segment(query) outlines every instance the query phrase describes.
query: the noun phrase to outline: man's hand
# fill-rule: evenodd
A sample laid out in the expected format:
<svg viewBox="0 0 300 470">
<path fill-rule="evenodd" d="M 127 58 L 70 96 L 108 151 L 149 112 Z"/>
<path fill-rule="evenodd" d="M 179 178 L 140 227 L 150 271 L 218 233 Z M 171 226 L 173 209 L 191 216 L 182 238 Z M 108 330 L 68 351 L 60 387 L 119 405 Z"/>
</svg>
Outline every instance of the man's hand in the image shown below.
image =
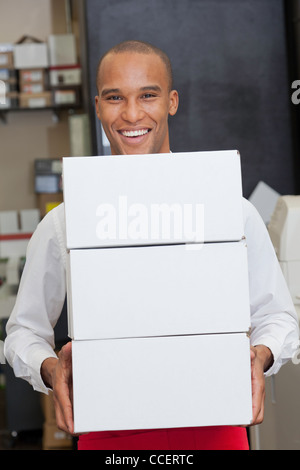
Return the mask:
<svg viewBox="0 0 300 470">
<path fill-rule="evenodd" d="M 265 387 L 265 381 L 264 372 L 267 371 L 273 362 L 273 357 L 271 352 L 267 346 L 259 345 L 251 348 L 251 371 L 252 393 L 252 402 L 253 420 L 251 424 L 252 425 L 258 424 L 262 423 L 264 416 Z"/>
<path fill-rule="evenodd" d="M 53 396 L 57 426 L 64 431 L 70 434 L 73 434 L 73 415 L 72 398 L 73 394 L 72 381 L 72 343 L 68 342 L 61 350 L 58 356 L 58 359 L 54 358 L 49 358 L 43 361 L 41 368 L 41 374 L 45 384 L 53 390 Z"/>
</svg>

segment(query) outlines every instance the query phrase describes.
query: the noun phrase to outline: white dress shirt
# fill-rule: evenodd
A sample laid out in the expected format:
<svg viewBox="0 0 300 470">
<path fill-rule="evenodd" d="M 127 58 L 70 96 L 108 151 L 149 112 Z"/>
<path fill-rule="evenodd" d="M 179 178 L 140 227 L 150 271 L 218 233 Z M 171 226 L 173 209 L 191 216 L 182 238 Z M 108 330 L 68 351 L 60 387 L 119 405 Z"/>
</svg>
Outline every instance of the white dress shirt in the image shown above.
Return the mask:
<svg viewBox="0 0 300 470">
<path fill-rule="evenodd" d="M 61 313 L 66 294 L 66 248 L 65 237 L 64 204 L 62 204 L 46 215 L 37 228 L 28 245 L 25 267 L 22 276 L 15 306 L 7 324 L 7 337 L 5 341 L 5 355 L 16 376 L 27 380 L 35 390 L 46 393 L 48 389 L 44 384 L 40 374 L 41 363 L 48 357 L 56 357 L 54 350 L 54 334 L 53 329 Z M 274 363 L 265 375 L 277 373 L 282 365 L 292 357 L 298 347 L 299 332 L 297 315 L 274 250 L 264 223 L 251 203 L 243 198 L 244 223 L 248 249 L 249 283 L 251 319 L 251 345 L 263 344 L 273 352 Z"/>
</svg>

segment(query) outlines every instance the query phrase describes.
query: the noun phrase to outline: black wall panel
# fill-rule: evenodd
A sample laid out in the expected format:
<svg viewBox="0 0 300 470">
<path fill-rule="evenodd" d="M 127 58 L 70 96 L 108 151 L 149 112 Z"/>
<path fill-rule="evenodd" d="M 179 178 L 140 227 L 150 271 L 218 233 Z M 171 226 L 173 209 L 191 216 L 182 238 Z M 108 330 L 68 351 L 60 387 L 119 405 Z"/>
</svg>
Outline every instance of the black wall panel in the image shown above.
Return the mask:
<svg viewBox="0 0 300 470">
<path fill-rule="evenodd" d="M 99 58 L 110 47 L 123 40 L 138 39 L 151 42 L 165 50 L 172 60 L 175 78 L 175 87 L 179 90 L 180 100 L 179 112 L 170 121 L 171 149 L 175 151 L 186 151 L 236 149 L 241 151 L 244 193 L 247 198 L 258 182 L 262 180 L 284 195 L 295 191 L 293 176 L 293 157 L 290 116 L 290 85 L 288 75 L 284 5 L 283 0 L 147 0 L 86 0 L 87 32 L 91 102 L 96 93 L 95 82 L 95 72 Z"/>
</svg>

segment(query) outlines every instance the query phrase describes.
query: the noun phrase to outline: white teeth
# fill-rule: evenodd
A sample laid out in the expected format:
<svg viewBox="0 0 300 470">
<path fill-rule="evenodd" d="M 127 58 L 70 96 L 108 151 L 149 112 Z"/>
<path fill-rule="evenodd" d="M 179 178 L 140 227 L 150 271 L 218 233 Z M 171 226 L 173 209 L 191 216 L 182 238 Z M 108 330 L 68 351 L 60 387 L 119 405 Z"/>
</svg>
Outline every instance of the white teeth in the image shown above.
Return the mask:
<svg viewBox="0 0 300 470">
<path fill-rule="evenodd" d="M 150 131 L 147 129 L 142 129 L 144 130 L 127 131 L 122 131 L 122 135 L 126 136 L 127 137 L 132 137 L 141 136 L 146 134 Z"/>
</svg>

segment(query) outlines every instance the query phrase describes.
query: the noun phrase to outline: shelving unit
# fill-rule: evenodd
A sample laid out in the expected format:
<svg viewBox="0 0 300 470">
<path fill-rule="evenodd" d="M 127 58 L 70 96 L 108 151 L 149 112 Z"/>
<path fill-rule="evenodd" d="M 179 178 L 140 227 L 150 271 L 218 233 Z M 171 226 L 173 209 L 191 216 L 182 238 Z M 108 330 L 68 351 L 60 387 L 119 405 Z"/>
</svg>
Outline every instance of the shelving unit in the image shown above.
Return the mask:
<svg viewBox="0 0 300 470">
<path fill-rule="evenodd" d="M 71 105 L 66 105 L 54 106 L 56 105 L 45 107 L 36 107 L 22 108 L 18 107 L 4 108 L 0 109 L 0 120 L 1 120 L 3 124 L 7 124 L 7 114 L 10 113 L 18 112 L 23 112 L 28 113 L 26 112 L 43 111 L 52 111 L 55 120 L 58 121 L 59 119 L 59 113 L 66 110 L 70 113 L 68 114 L 72 114 L 77 110 L 82 109 L 82 105 L 79 103 L 80 104 L 69 106 Z"/>
</svg>

